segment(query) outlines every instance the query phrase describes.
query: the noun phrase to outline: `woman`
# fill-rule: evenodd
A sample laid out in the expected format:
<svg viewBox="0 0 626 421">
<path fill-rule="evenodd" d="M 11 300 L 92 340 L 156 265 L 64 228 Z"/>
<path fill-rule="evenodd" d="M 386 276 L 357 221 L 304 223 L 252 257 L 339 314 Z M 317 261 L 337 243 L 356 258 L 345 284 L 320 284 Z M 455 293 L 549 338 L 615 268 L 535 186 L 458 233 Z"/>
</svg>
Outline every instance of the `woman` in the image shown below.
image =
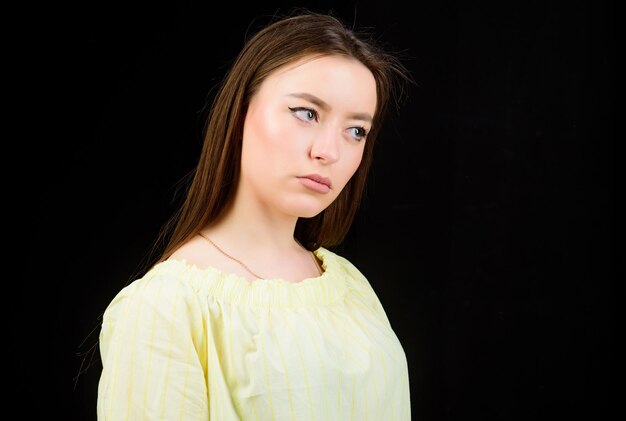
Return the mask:
<svg viewBox="0 0 626 421">
<path fill-rule="evenodd" d="M 372 148 L 387 106 L 409 75 L 398 60 L 327 14 L 302 13 L 273 22 L 248 40 L 223 81 L 208 118 L 204 146 L 184 203 L 168 227 L 168 242 L 160 259 L 141 277 L 122 289 L 106 309 L 99 338 L 103 369 L 99 384 L 97 412 L 100 420 L 138 419 L 285 420 L 409 420 L 410 414 L 408 373 L 405 355 L 377 297 L 367 280 L 350 261 L 329 250 L 344 239 L 359 205 L 372 155 Z"/>
</svg>

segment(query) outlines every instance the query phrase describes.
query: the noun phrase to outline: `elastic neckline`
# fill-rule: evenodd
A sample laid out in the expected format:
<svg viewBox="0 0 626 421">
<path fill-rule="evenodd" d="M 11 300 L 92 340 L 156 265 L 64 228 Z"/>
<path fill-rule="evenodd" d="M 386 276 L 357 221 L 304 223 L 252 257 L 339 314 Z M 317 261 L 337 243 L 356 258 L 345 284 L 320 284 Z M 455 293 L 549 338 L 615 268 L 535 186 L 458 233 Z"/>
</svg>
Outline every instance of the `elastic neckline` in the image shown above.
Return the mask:
<svg viewBox="0 0 626 421">
<path fill-rule="evenodd" d="M 200 293 L 209 295 L 223 301 L 250 306 L 297 307 L 312 305 L 323 305 L 331 303 L 345 294 L 347 288 L 344 276 L 340 276 L 340 271 L 334 254 L 325 248 L 321 247 L 313 252 L 321 261 L 321 265 L 324 271 L 321 275 L 303 279 L 297 282 L 291 282 L 281 278 L 264 278 L 251 281 L 237 274 L 225 272 L 212 266 L 200 267 L 183 259 L 172 259 L 161 262 L 154 266 L 150 272 L 154 275 L 159 273 L 172 274 L 188 282 Z"/>
</svg>

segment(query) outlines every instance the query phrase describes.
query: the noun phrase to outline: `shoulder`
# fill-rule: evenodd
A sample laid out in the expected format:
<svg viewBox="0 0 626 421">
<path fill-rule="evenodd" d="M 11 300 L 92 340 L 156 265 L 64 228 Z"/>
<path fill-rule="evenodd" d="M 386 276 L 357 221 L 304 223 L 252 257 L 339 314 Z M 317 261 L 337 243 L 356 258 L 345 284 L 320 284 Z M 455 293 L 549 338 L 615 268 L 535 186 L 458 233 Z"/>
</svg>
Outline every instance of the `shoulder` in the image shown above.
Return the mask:
<svg viewBox="0 0 626 421">
<path fill-rule="evenodd" d="M 175 265 L 163 262 L 154 266 L 143 276 L 135 280 L 120 290 L 105 309 L 102 319 L 99 338 L 101 355 L 104 361 L 109 361 L 109 357 L 116 355 L 140 352 L 150 352 L 154 344 L 181 343 L 191 343 L 195 346 L 204 343 L 206 333 L 204 329 L 207 315 L 201 299 L 192 284 L 187 280 L 186 266 L 177 261 Z"/>
<path fill-rule="evenodd" d="M 336 271 L 347 278 L 352 280 L 359 284 L 368 288 L 372 288 L 367 278 L 357 266 L 350 260 L 346 257 L 338 253 L 322 247 L 320 247 L 316 253 L 322 257 L 324 262 L 327 266 L 327 268 L 335 268 Z"/>
<path fill-rule="evenodd" d="M 320 248 L 319 251 L 327 260 L 329 268 L 334 268 L 334 276 L 341 276 L 355 295 L 364 303 L 375 311 L 387 324 L 388 320 L 383 305 L 367 277 L 362 272 L 351 260 L 341 255 L 326 249 Z"/>
<path fill-rule="evenodd" d="M 330 263 L 334 262 L 337 266 L 343 270 L 355 275 L 365 278 L 361 272 L 353 262 L 343 255 L 339 254 L 336 252 L 326 248 L 322 247 L 315 251 L 317 255 L 322 257 L 325 263 Z"/>
<path fill-rule="evenodd" d="M 136 279 L 121 289 L 110 302 L 105 310 L 103 322 L 108 322 L 130 313 L 144 312 L 158 309 L 162 312 L 178 309 L 182 305 L 188 308 L 193 308 L 198 301 L 198 295 L 193 283 L 189 279 L 189 268 L 183 262 L 173 261 L 166 261 L 155 264 L 142 276 Z"/>
</svg>

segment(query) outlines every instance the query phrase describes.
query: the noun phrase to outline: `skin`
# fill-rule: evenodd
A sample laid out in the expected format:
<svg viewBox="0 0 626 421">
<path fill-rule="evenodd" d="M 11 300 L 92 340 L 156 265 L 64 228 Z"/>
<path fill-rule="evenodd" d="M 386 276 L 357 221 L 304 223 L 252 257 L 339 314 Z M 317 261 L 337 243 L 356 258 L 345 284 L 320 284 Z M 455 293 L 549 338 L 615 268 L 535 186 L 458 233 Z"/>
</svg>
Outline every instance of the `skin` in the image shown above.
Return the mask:
<svg viewBox="0 0 626 421">
<path fill-rule="evenodd" d="M 253 271 L 265 278 L 279 278 L 289 282 L 297 282 L 306 278 L 318 276 L 319 272 L 310 253 L 297 243 L 293 236 L 297 218 L 316 216 L 333 202 L 358 168 L 376 105 L 376 90 L 375 79 L 369 70 L 356 60 L 339 56 L 307 57 L 282 67 L 266 78 L 251 100 L 245 119 L 241 161 L 241 174 L 232 205 L 221 219 L 202 231 L 223 250 L 246 263 Z M 204 239 L 197 236 L 172 255 L 171 259 L 183 259 L 200 267 L 211 267 L 252 280 L 256 279 L 234 261 L 225 257 Z M 309 174 L 318 174 L 331 179 L 331 190 L 323 194 L 306 187 L 300 178 Z"/>
</svg>

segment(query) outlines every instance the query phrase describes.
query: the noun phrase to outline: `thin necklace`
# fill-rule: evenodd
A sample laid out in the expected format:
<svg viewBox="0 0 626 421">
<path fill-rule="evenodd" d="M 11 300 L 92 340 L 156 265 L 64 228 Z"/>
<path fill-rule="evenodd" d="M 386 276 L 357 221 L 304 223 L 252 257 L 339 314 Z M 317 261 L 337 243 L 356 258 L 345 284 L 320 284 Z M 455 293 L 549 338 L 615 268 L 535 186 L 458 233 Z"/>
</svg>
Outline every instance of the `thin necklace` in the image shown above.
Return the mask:
<svg viewBox="0 0 626 421">
<path fill-rule="evenodd" d="M 232 260 L 238 263 L 251 274 L 257 278 L 258 279 L 262 279 L 262 277 L 256 274 L 248 268 L 248 266 L 244 263 L 238 259 L 237 259 L 224 251 L 218 246 L 208 237 L 203 233 L 199 231 L 199 235 L 208 241 L 221 253 Z"/>
<path fill-rule="evenodd" d="M 221 253 L 230 259 L 238 263 L 247 271 L 251 274 L 258 279 L 264 279 L 255 273 L 243 262 L 227 253 L 223 250 L 216 244 L 207 236 L 203 232 L 198 232 L 198 234 L 209 242 Z M 312 254 L 310 254 L 314 262 L 319 274 L 322 275 L 322 273 L 318 263 L 315 258 Z"/>
</svg>

